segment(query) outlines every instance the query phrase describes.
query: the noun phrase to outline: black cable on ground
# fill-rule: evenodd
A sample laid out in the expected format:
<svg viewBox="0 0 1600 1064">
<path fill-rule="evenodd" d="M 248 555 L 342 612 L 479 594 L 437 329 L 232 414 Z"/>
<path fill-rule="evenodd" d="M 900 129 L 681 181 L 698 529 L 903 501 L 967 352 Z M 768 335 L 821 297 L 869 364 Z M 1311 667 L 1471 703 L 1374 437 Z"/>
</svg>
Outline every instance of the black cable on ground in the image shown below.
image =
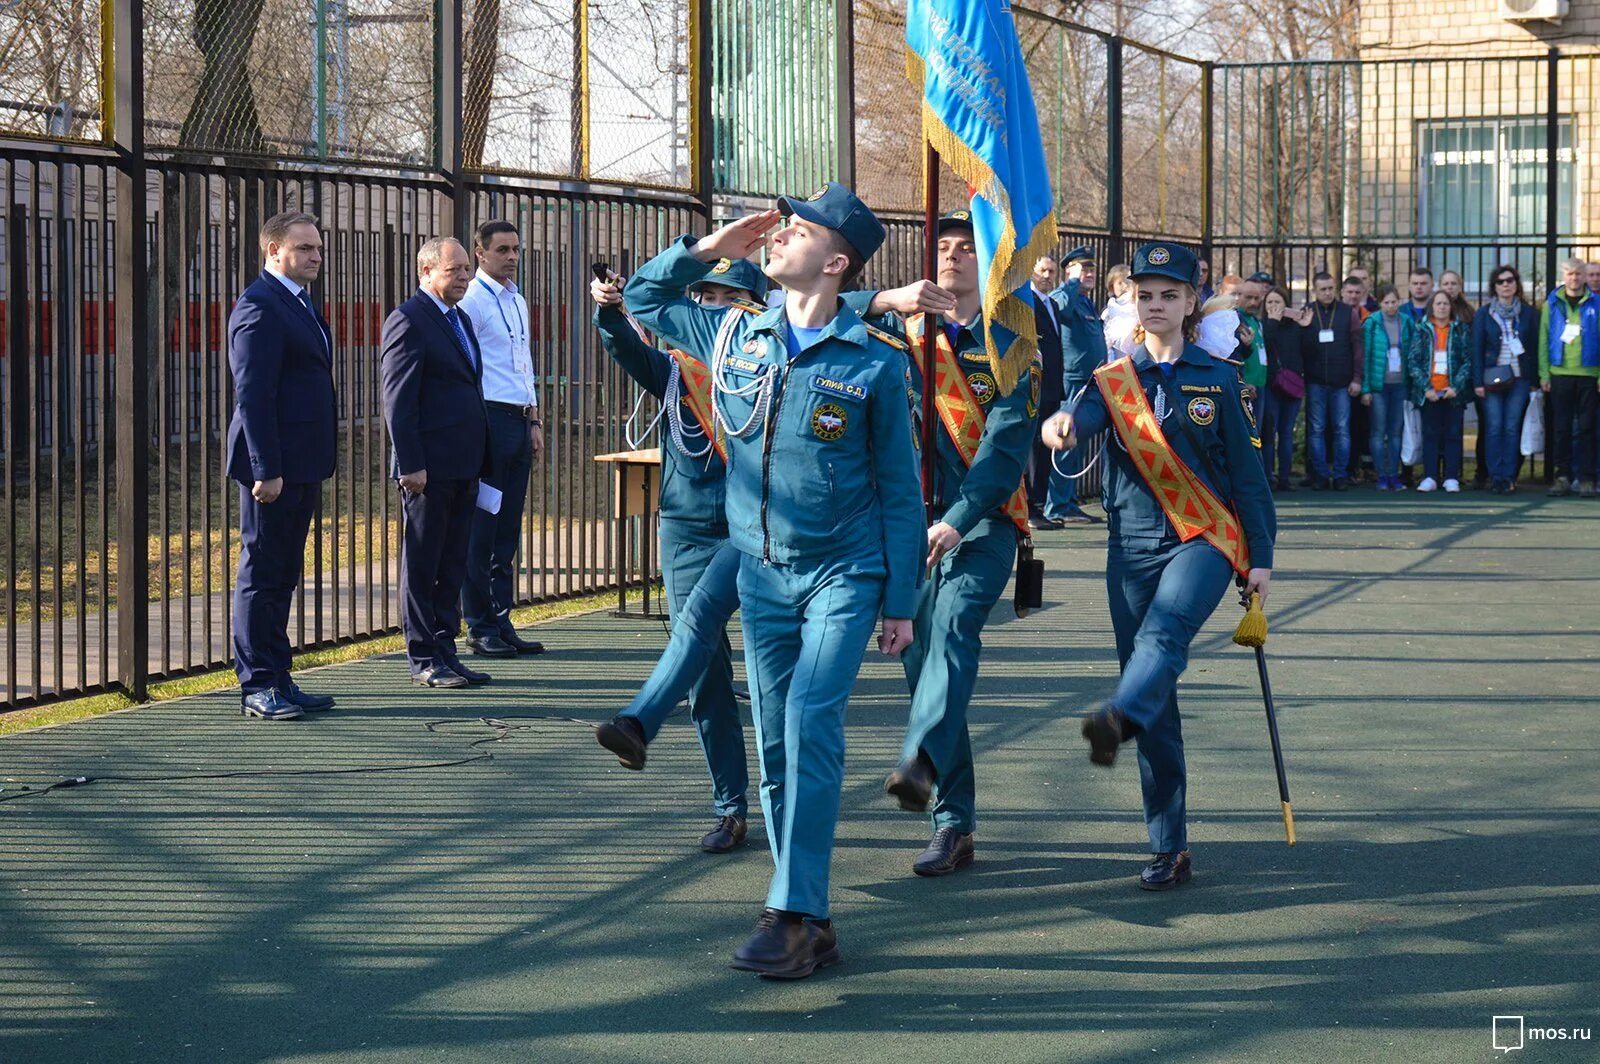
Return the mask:
<svg viewBox="0 0 1600 1064">
<path fill-rule="evenodd" d="M 99 783 L 160 783 L 250 778 L 310 777 L 368 774 L 452 768 L 494 759 L 492 752 L 484 751 L 466 757 L 449 760 L 330 769 L 260 769 L 213 773 L 139 776 L 107 775 L 68 777 L 37 789 L 23 788 L 15 793 L 0 795 L 0 803 L 39 797 L 59 790 Z M 504 741 L 517 732 L 532 729 L 533 722 L 548 721 L 577 724 L 592 729 L 596 727 L 595 722 L 557 715 L 527 715 L 529 716 L 449 718 L 425 722 L 424 726 L 429 733 L 437 735 L 442 727 L 464 724 L 481 724 L 493 730 L 493 734 L 468 743 L 467 750 L 475 750 L 480 746 Z"/>
</svg>

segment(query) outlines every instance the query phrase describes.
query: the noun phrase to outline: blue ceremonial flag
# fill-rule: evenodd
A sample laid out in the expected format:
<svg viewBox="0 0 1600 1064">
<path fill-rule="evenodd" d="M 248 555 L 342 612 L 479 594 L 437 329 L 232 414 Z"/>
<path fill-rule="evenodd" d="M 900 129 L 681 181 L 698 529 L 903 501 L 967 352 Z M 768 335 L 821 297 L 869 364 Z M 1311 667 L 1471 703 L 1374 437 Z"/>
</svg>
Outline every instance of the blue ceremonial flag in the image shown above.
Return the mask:
<svg viewBox="0 0 1600 1064">
<path fill-rule="evenodd" d="M 987 349 L 996 383 L 1004 395 L 1028 370 L 1037 342 L 1030 278 L 1033 261 L 1054 249 L 1058 239 L 1044 150 L 1034 103 L 1009 0 L 907 0 L 908 75 L 923 87 L 922 124 L 923 137 L 973 191 L 972 208 Z"/>
</svg>

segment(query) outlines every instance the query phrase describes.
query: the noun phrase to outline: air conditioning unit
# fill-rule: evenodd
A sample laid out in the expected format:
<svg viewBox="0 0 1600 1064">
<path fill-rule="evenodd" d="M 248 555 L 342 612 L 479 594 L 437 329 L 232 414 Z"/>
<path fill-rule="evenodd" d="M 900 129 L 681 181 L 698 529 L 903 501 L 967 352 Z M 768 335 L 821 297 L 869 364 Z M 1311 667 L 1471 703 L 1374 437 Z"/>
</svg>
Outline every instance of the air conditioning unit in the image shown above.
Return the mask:
<svg viewBox="0 0 1600 1064">
<path fill-rule="evenodd" d="M 1498 0 L 1500 17 L 1505 20 L 1518 22 L 1539 21 L 1558 23 L 1566 17 L 1570 8 L 1569 0 Z"/>
</svg>

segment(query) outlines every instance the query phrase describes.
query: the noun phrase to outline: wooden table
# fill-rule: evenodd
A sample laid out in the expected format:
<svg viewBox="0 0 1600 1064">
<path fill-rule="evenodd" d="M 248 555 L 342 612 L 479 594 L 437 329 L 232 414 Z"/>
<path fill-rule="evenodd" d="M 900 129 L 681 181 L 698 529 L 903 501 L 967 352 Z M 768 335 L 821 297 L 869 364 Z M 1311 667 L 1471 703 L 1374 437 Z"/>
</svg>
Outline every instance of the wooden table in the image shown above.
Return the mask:
<svg viewBox="0 0 1600 1064">
<path fill-rule="evenodd" d="M 612 464 L 614 475 L 614 518 L 618 539 L 615 574 L 618 591 L 618 601 L 613 616 L 635 619 L 664 620 L 666 615 L 651 609 L 651 573 L 649 561 L 655 541 L 655 513 L 658 505 L 661 456 L 659 448 L 596 455 L 593 461 Z M 626 593 L 633 570 L 628 530 L 631 520 L 636 518 L 639 526 L 639 578 L 643 588 L 642 609 L 637 612 L 627 610 Z"/>
</svg>

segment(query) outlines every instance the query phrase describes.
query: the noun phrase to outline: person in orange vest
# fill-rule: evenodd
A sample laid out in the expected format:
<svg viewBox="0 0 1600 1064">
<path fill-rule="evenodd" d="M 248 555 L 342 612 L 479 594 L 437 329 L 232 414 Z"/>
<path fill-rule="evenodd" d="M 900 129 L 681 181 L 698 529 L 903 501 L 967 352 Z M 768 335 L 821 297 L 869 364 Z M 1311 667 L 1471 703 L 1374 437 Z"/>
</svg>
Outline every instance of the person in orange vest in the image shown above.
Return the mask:
<svg viewBox="0 0 1600 1064">
<path fill-rule="evenodd" d="M 1100 369 L 1071 411 L 1059 413 L 1041 428 L 1045 444 L 1059 451 L 1110 427 L 1105 493 L 1110 535 L 1106 580 L 1122 675 L 1114 695 L 1085 719 L 1083 729 L 1093 763 L 1111 767 L 1123 742 L 1136 741 L 1145 815 L 1153 855 L 1138 883 L 1147 890 L 1171 890 L 1192 875 L 1186 828 L 1186 774 L 1176 685 L 1188 662 L 1190 643 L 1219 603 L 1236 574 L 1265 602 L 1270 582 L 1277 519 L 1259 451 L 1260 441 L 1234 365 L 1211 357 L 1194 342 L 1200 314 L 1195 254 L 1175 244 L 1151 243 L 1136 251 L 1132 275 L 1142 334 L 1136 353 Z"/>
</svg>

